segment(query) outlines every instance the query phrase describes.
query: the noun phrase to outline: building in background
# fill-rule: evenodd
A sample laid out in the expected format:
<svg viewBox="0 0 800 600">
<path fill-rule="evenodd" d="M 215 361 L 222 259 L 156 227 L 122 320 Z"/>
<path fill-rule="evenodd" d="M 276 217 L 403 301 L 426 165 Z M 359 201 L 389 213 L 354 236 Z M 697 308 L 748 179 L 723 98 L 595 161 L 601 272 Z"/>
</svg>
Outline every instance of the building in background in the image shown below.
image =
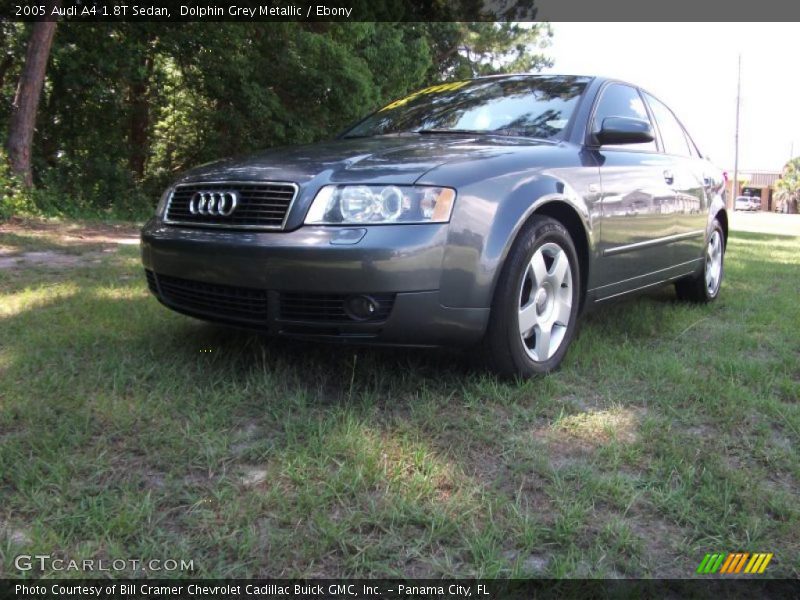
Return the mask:
<svg viewBox="0 0 800 600">
<path fill-rule="evenodd" d="M 779 209 L 774 198 L 775 184 L 780 178 L 780 172 L 764 171 L 740 171 L 738 185 L 733 191 L 733 180 L 728 181 L 728 188 L 729 198 L 731 203 L 739 196 L 748 196 L 760 199 L 760 210 L 773 212 Z"/>
</svg>

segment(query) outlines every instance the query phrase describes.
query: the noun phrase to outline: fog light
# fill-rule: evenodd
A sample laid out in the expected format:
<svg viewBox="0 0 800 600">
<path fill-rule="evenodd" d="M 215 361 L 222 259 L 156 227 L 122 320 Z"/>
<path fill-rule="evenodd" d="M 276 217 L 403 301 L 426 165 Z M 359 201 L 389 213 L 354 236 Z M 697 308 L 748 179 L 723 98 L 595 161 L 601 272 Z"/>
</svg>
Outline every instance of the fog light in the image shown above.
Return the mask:
<svg viewBox="0 0 800 600">
<path fill-rule="evenodd" d="M 344 303 L 344 307 L 345 311 L 349 317 L 355 320 L 362 321 L 373 318 L 378 312 L 379 304 L 374 298 L 366 295 L 349 296 Z"/>
</svg>

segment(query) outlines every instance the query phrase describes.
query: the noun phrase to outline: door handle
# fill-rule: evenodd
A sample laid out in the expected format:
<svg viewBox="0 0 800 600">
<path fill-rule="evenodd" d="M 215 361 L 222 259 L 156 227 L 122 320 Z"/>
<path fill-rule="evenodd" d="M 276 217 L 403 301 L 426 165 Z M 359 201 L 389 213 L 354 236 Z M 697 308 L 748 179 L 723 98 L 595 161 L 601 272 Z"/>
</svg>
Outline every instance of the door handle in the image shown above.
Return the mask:
<svg viewBox="0 0 800 600">
<path fill-rule="evenodd" d="M 664 170 L 663 175 L 666 183 L 671 185 L 674 181 L 674 176 L 672 171 L 670 170 Z"/>
</svg>

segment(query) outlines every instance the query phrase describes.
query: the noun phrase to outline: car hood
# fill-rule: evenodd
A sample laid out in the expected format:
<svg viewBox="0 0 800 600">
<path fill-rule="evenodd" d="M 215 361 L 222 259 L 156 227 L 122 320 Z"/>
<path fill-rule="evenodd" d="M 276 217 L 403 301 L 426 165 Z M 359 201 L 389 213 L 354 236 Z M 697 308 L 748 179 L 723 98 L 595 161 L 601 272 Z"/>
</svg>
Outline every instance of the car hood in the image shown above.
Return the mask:
<svg viewBox="0 0 800 600">
<path fill-rule="evenodd" d="M 405 184 L 413 183 L 428 171 L 447 163 L 484 159 L 534 146 L 553 146 L 552 142 L 501 136 L 397 134 L 369 138 L 345 139 L 310 145 L 275 148 L 248 156 L 226 159 L 203 165 L 185 173 L 177 183 L 208 181 L 283 181 L 305 184 L 317 178 L 319 184 L 332 183 L 363 182 Z"/>
</svg>

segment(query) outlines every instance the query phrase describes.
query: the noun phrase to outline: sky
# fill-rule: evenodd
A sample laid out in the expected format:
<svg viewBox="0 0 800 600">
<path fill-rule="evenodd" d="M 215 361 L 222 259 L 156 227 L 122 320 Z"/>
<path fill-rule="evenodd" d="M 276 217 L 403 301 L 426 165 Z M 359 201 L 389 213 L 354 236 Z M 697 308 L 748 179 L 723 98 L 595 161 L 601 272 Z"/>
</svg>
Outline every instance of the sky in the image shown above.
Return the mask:
<svg viewBox="0 0 800 600">
<path fill-rule="evenodd" d="M 793 150 L 794 156 L 800 156 L 800 79 L 797 75 L 797 45 L 800 38 L 800 23 L 552 23 L 553 34 L 552 45 L 544 51 L 554 60 L 554 66 L 543 72 L 611 76 L 640 85 L 665 102 L 684 124 L 702 152 L 721 168 L 733 172 L 738 54 L 742 59 L 739 152 L 739 171 L 756 170 L 780 171 Z"/>
</svg>

